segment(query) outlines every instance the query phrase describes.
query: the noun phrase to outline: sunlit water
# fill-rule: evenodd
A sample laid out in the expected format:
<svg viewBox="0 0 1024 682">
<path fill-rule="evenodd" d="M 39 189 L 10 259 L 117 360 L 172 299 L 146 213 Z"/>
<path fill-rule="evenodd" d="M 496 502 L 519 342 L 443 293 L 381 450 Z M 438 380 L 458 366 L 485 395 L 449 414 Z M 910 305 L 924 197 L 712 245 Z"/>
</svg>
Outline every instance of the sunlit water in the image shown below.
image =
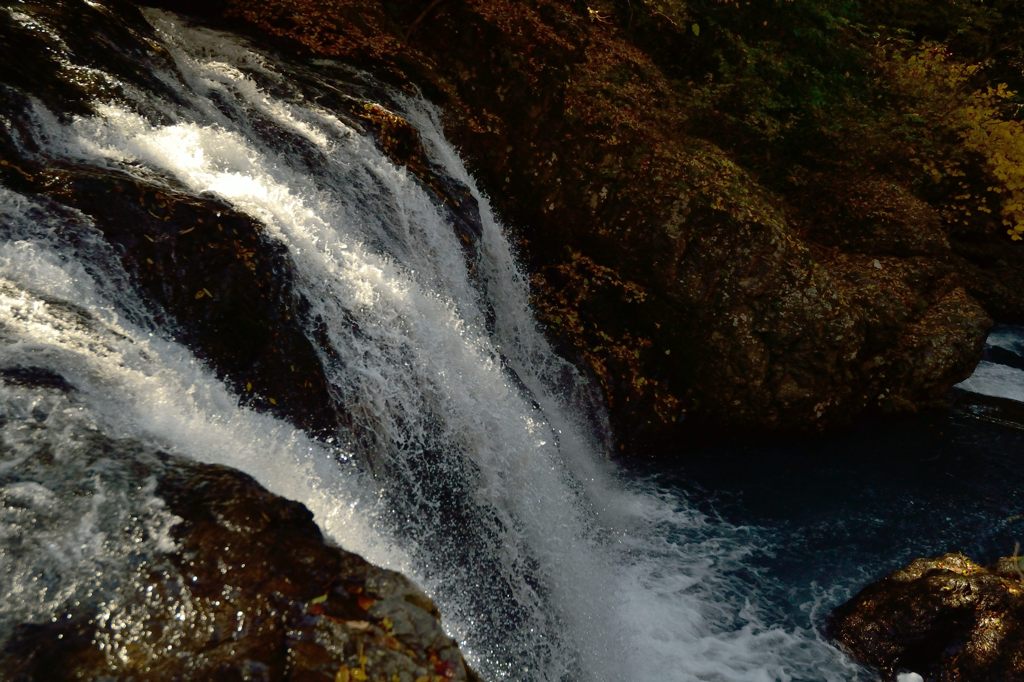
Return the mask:
<svg viewBox="0 0 1024 682">
<path fill-rule="evenodd" d="M 308 71 L 261 54 L 229 36 L 186 26 L 169 14 L 146 14 L 174 66 L 152 72 L 153 90 L 122 82 L 119 97 L 95 101 L 92 115 L 63 120 L 36 102 L 31 132 L 44 157 L 118 170 L 191 193 L 213 195 L 261 221 L 268 236 L 287 248 L 299 289 L 326 328 L 304 330 L 318 344 L 333 397 L 354 420 L 352 430 L 315 438 L 272 416 L 248 410 L 214 374 L 160 326 L 88 216 L 62 205 L 0 186 L 0 368 L 8 372 L 0 387 L 0 499 L 5 500 L 0 559 L 0 637 L 17 623 L 56 619 L 86 598 L 116 604 L 136 555 L 156 556 L 174 549 L 166 530 L 175 524 L 150 485 L 126 485 L 117 462 L 90 448 L 90 433 L 137 443 L 140 455 L 161 450 L 244 469 L 274 492 L 305 503 L 326 533 L 343 546 L 416 578 L 440 604 L 447 629 L 461 642 L 472 664 L 490 680 L 853 680 L 864 674 L 818 636 L 822 603 L 834 600 L 827 576 L 809 576 L 796 591 L 765 562 L 784 551 L 770 522 L 754 528 L 690 501 L 691 485 L 616 468 L 605 457 L 601 409 L 577 371 L 553 354 L 531 318 L 525 282 L 500 225 L 442 133 L 436 111 L 420 98 L 367 87 L 418 128 L 433 163 L 474 192 L 484 230 L 476 251 L 467 256 L 446 214 L 408 171 L 392 162 L 341 114 L 316 105 L 302 83 L 358 92 L 369 78 L 325 62 Z M 45 370 L 74 390 L 27 386 L 11 378 L 26 367 Z M 45 19 L 4 9 L 40 31 L 49 31 Z M 117 80 L 94 65 L 80 65 L 101 81 Z M 175 102 L 154 94 L 176 91 Z M 73 491 L 74 505 L 57 504 Z"/>
</svg>

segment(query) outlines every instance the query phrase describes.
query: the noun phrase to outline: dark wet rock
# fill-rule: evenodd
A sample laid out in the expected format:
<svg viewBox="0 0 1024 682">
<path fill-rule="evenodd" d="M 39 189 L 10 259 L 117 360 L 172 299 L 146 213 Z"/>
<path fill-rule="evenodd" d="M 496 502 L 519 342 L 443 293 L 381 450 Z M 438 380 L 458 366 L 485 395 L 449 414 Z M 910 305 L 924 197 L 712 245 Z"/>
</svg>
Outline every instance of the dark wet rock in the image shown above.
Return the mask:
<svg viewBox="0 0 1024 682">
<path fill-rule="evenodd" d="M 949 554 L 935 559 L 919 559 L 865 589 L 833 613 L 828 627 L 830 635 L 856 659 L 881 671 L 885 679 L 893 679 L 900 672 L 916 672 L 928 680 L 975 682 L 1024 680 L 1024 576 L 1019 559 L 1005 558 L 989 569 L 980 566 L 961 554 Z"/>
<path fill-rule="evenodd" d="M 148 451 L 133 442 L 108 440 L 94 433 L 74 465 L 86 468 L 110 496 L 131 485 L 138 491 L 155 479 L 155 499 L 142 499 L 131 523 L 153 509 L 173 516 L 170 537 L 174 544 L 151 551 L 132 549 L 131 560 L 105 570 L 126 574 L 104 578 L 122 587 L 112 595 L 93 589 L 52 619 L 15 625 L 11 636 L 0 645 L 0 666 L 5 680 L 175 679 L 274 680 L 476 680 L 454 641 L 443 632 L 437 608 L 421 590 L 401 575 L 375 566 L 325 540 L 305 506 L 271 494 L 246 475 L 231 469 Z M 111 537 L 110 542 L 134 542 L 141 549 L 157 540 L 146 532 L 133 539 L 128 533 Z M 56 490 L 58 476 L 51 471 L 42 476 L 42 483 Z M 42 474 L 35 463 L 26 480 Z M 0 483 L 9 483 L 9 470 Z"/>
<path fill-rule="evenodd" d="M 1017 429 L 1024 430 L 1024 404 L 1019 401 L 998 397 L 988 396 L 958 389 L 953 389 L 952 396 L 954 409 L 960 412 L 969 414 L 973 417 Z"/>
<path fill-rule="evenodd" d="M 105 71 L 115 75 L 120 83 L 154 88 L 170 102 L 178 102 L 178 93 L 163 83 L 154 83 L 150 75 L 152 64 L 169 65 L 169 59 L 152 36 L 152 29 L 142 17 L 136 4 L 125 0 L 107 0 L 101 4 L 64 0 L 15 2 L 9 10 L 0 13 L 0 80 L 23 92 L 30 93 L 50 109 L 62 115 L 89 113 L 89 101 L 95 98 L 111 98 L 123 94 L 122 86 L 102 76 L 75 67 L 84 63 L 102 64 Z"/>
<path fill-rule="evenodd" d="M 261 224 L 217 199 L 197 197 L 115 171 L 80 167 L 63 167 L 38 171 L 36 189 L 89 215 L 111 245 L 148 300 L 153 302 L 181 339 L 213 366 L 249 404 L 275 412 L 310 430 L 334 430 L 342 417 L 335 412 L 318 352 L 302 330 L 309 315 L 309 304 L 294 289 L 292 265 L 284 246 L 265 236 Z"/>
<path fill-rule="evenodd" d="M 63 377 L 49 369 L 38 367 L 19 367 L 0 368 L 0 381 L 8 383 L 26 386 L 55 389 L 67 392 L 73 390 L 73 386 Z"/>
</svg>

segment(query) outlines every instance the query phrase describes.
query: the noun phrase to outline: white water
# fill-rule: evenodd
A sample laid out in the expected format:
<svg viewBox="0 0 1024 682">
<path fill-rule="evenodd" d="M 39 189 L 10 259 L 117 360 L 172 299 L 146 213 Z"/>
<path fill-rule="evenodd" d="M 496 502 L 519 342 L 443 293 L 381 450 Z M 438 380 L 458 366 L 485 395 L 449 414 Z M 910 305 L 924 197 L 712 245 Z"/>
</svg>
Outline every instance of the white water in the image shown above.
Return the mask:
<svg viewBox="0 0 1024 682">
<path fill-rule="evenodd" d="M 1019 356 L 1024 357 L 1024 327 L 1003 325 L 993 329 L 986 340 L 986 344 L 989 346 L 1003 349 Z"/>
<path fill-rule="evenodd" d="M 161 101 L 126 84 L 127 102 L 96 102 L 95 115 L 64 123 L 37 106 L 35 134 L 45 156 L 119 169 L 220 198 L 259 219 L 295 262 L 296 286 L 325 324 L 331 351 L 321 354 L 334 397 L 357 422 L 332 442 L 317 441 L 279 420 L 247 409 L 194 357 L 157 327 L 99 236 L 71 245 L 59 237 L 58 223 L 91 235 L 87 216 L 0 188 L 0 216 L 9 229 L 0 249 L 0 367 L 43 366 L 66 378 L 80 393 L 80 403 L 49 411 L 46 426 L 56 437 L 84 421 L 112 437 L 131 438 L 182 454 L 243 469 L 273 491 L 307 504 L 326 533 L 341 545 L 416 578 L 439 602 L 448 628 L 486 678 L 514 680 L 846 680 L 860 673 L 812 631 L 783 631 L 761 621 L 757 598 L 732 577 L 753 551 L 752 534 L 711 521 L 676 496 L 641 482 L 627 482 L 605 458 L 591 393 L 573 369 L 551 352 L 530 315 L 525 282 L 499 225 L 441 131 L 435 110 L 419 99 L 393 95 L 389 104 L 416 125 L 435 164 L 472 189 L 480 205 L 483 230 L 473 274 L 449 220 L 406 170 L 396 166 L 341 116 L 309 103 L 281 67 L 226 35 L 183 26 L 168 14 L 148 14 L 178 71 L 156 75 L 180 93 L 184 106 Z M 104 563 L 118 560 L 101 541 L 84 573 L 67 570 L 61 591 L 32 606 L 33 563 L 0 564 L 0 578 L 13 596 L 9 609 L 19 618 L 47 618 Z M 14 470 L 32 455 L 24 431 L 2 431 L 3 466 Z M 0 491 L 45 506 L 47 493 L 18 482 Z M 40 397 L 11 391 L 1 396 L 8 416 Z M 66 524 L 54 537 L 73 538 L 105 531 Z M 159 500 L 145 499 L 159 529 L 174 521 L 160 517 Z M 487 307 L 494 311 L 493 331 L 487 330 Z"/>
<path fill-rule="evenodd" d="M 971 392 L 989 396 L 1003 398 L 1020 402 L 1024 402 L 1024 370 L 1019 369 L 996 363 L 981 360 L 971 377 L 957 385 L 960 388 Z"/>
<path fill-rule="evenodd" d="M 969 378 L 957 385 L 960 389 L 978 394 L 1021 402 L 1024 402 L 1024 369 L 983 359 Z M 1017 356 L 1019 360 L 1024 360 L 1024 327 L 1002 326 L 993 330 L 985 342 L 988 347 L 1002 350 Z"/>
</svg>

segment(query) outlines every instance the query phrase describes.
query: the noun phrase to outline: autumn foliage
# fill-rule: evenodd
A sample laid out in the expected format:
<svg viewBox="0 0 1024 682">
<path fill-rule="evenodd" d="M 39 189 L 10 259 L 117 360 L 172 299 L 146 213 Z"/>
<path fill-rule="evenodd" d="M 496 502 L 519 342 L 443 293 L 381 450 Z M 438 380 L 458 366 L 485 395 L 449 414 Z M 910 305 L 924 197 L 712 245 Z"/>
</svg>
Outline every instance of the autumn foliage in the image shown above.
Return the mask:
<svg viewBox="0 0 1024 682">
<path fill-rule="evenodd" d="M 620 4 L 623 19 L 639 37 L 659 46 L 662 65 L 690 91 L 690 121 L 703 135 L 730 149 L 764 180 L 785 192 L 795 166 L 845 174 L 865 168 L 884 173 L 941 208 L 949 224 L 957 229 L 985 229 L 995 220 L 1015 241 L 1024 238 L 1024 123 L 1020 118 L 1024 77 L 1024 26 L 1012 3 L 999 0 L 910 0 L 898 3 L 863 0 L 645 0 Z"/>
<path fill-rule="evenodd" d="M 903 140 L 913 152 L 911 159 L 936 187 L 944 188 L 951 221 L 969 226 L 974 216 L 997 215 L 1013 240 L 1020 240 L 1024 234 L 1024 122 L 1013 118 L 1019 107 L 1016 94 L 1004 83 L 991 84 L 985 81 L 983 65 L 959 62 L 945 45 L 926 43 L 912 48 L 892 52 L 880 51 L 879 68 L 891 90 L 898 95 L 896 108 L 905 125 L 901 132 Z"/>
</svg>

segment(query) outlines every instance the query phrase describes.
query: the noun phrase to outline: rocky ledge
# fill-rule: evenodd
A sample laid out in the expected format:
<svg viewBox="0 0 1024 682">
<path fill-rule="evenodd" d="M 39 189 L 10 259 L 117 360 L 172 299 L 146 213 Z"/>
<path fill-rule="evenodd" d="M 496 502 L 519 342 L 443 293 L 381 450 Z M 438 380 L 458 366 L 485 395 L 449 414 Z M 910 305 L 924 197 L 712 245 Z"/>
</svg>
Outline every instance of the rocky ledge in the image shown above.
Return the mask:
<svg viewBox="0 0 1024 682">
<path fill-rule="evenodd" d="M 919 559 L 865 589 L 833 613 L 829 625 L 829 634 L 856 659 L 880 671 L 888 681 L 903 672 L 916 672 L 929 681 L 958 682 L 1011 682 L 1024 680 L 1024 578 L 1020 558 L 1004 558 L 991 567 L 982 567 L 961 554 L 948 554 L 939 558 Z"/>
<path fill-rule="evenodd" d="M 419 588 L 398 573 L 374 565 L 324 539 L 305 506 L 270 494 L 246 473 L 153 451 L 136 442 L 85 432 L 73 442 L 14 463 L 0 474 L 0 500 L 7 541 L 21 561 L 9 610 L 28 609 L 0 643 L 0 669 L 4 680 L 93 680 L 97 679 L 374 681 L 431 682 L 478 679 L 466 664 L 457 644 L 443 632 L 437 607 Z M 39 392 L 39 407 L 53 394 L 54 379 L 42 372 L 22 371 L 2 378 Z M 69 566 L 46 552 L 59 551 L 61 534 L 70 528 L 69 552 L 82 555 Z M 40 533 L 51 544 L 35 562 L 33 550 Z M 30 414 L 16 429 L 41 430 Z M 71 468 L 79 472 L 65 477 L 58 472 Z M 57 389 L 69 388 L 56 377 Z M 90 541 L 91 523 L 99 523 Z"/>
</svg>

